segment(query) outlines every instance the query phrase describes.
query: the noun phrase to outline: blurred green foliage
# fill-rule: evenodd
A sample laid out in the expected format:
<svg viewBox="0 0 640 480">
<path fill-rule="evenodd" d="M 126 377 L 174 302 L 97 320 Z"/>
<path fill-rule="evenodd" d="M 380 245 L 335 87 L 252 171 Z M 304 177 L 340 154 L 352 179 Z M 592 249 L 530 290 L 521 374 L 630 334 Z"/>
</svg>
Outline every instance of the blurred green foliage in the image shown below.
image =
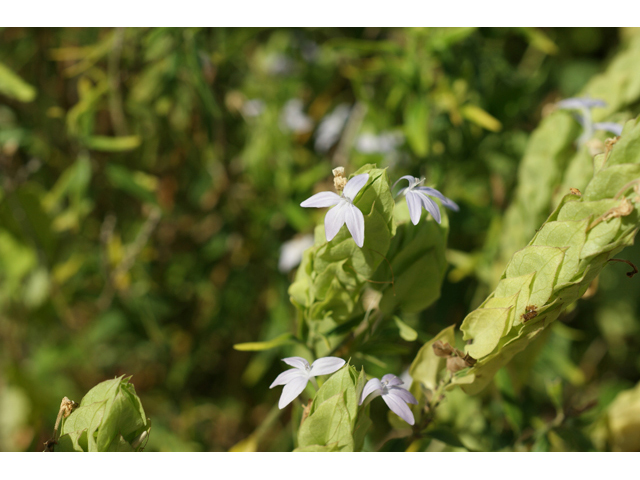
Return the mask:
<svg viewBox="0 0 640 480">
<path fill-rule="evenodd" d="M 439 298 L 427 311 L 388 316 L 362 345 L 353 345 L 351 364 L 375 376 L 407 369 L 423 344 L 447 326 L 459 323 L 493 288 L 512 252 L 525 246 L 558 201 L 568 167 L 579 173 L 590 156 L 571 143 L 580 126 L 567 114 L 547 116 L 545 107 L 560 99 L 586 93 L 610 103 L 597 120 L 624 120 L 638 115 L 640 64 L 637 33 L 631 29 L 6 29 L 0 30 L 0 373 L 0 450 L 39 450 L 50 436 L 62 396 L 77 400 L 99 382 L 130 373 L 152 427 L 145 450 L 292 450 L 302 408 L 277 411 L 278 392 L 267 388 L 282 368 L 281 357 L 309 352 L 295 342 L 296 312 L 287 293 L 294 276 L 278 270 L 281 245 L 298 235 L 310 234 L 325 211 L 306 211 L 298 205 L 316 191 L 331 190 L 331 167 L 344 166 L 349 174 L 370 163 L 386 169 L 392 181 L 405 174 L 420 175 L 462 207 L 449 218 L 446 257 L 452 267 L 444 279 Z M 640 380 L 637 277 L 630 281 L 618 264 L 609 266 L 576 305 L 495 376 L 494 382 L 477 397 L 450 391 L 426 437 L 412 442 L 387 436 L 394 419 L 372 424 L 364 450 L 573 450 L 637 448 L 631 440 L 638 424 L 622 424 L 617 408 L 634 410 L 638 394 L 622 394 Z M 566 131 L 550 166 L 533 162 L 534 128 L 558 121 Z M 506 227 L 515 209 L 526 203 L 528 171 L 548 174 L 524 226 Z M 233 350 L 234 343 L 273 341 L 271 349 L 252 352 Z M 372 418 L 385 418 L 383 402 L 371 403 Z M 639 265 L 638 248 L 626 248 L 624 256 Z M 515 232 L 524 239 L 508 245 L 503 236 Z M 331 130 L 323 120 L 330 116 L 338 127 Z"/>
</svg>

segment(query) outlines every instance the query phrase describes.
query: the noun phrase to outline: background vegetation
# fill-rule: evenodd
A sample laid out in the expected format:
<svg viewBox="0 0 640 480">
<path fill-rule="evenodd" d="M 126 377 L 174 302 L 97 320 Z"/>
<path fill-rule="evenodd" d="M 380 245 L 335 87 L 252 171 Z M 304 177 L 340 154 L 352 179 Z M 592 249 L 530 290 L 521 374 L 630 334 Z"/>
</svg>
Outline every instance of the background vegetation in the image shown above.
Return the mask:
<svg viewBox="0 0 640 480">
<path fill-rule="evenodd" d="M 147 450 L 289 450 L 294 447 L 290 412 L 274 410 L 280 391 L 268 389 L 290 347 L 253 352 L 233 350 L 236 343 L 267 340 L 295 330 L 296 315 L 287 291 L 294 275 L 279 263 L 283 243 L 310 233 L 325 212 L 303 210 L 298 205 L 314 192 L 331 188 L 331 168 L 341 165 L 350 173 L 370 162 L 389 169 L 390 176 L 420 175 L 460 205 L 461 212 L 450 215 L 447 258 L 451 264 L 438 302 L 425 311 L 401 318 L 418 336 L 413 340 L 394 323 L 384 327 L 377 340 L 351 360 L 371 373 L 406 370 L 422 344 L 446 326 L 459 323 L 495 287 L 496 273 L 515 250 L 524 246 L 552 208 L 559 182 L 539 186 L 545 201 L 516 216 L 527 225 L 514 225 L 509 206 L 531 204 L 515 187 L 527 179 L 518 172 L 532 133 L 556 101 L 594 90 L 612 106 L 606 116 L 636 117 L 640 103 L 640 49 L 635 29 L 462 29 L 0 29 L 0 450 L 40 450 L 51 433 L 62 396 L 78 401 L 93 385 L 129 373 L 152 425 Z M 640 449 L 640 425 L 623 425 L 626 435 L 612 435 L 612 416 L 640 403 L 637 399 L 612 409 L 614 398 L 640 381 L 638 299 L 640 280 L 626 278 L 621 265 L 607 267 L 587 296 L 511 367 L 517 376 L 502 369 L 491 386 L 478 396 L 451 395 L 443 405 L 430 449 L 542 450 Z M 365 449 L 405 450 L 407 444 L 386 436 L 389 425 L 375 425 Z M 640 264 L 638 247 L 630 247 L 623 257 Z M 571 142 L 558 158 L 569 158 L 580 149 Z M 559 179 L 569 163 L 559 161 Z"/>
</svg>

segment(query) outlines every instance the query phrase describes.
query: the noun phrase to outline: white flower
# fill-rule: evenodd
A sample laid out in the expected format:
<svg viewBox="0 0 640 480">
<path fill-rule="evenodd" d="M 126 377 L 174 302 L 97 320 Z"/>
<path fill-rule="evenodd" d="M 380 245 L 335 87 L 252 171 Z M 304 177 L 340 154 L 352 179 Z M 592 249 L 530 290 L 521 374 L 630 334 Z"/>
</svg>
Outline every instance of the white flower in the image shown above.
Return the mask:
<svg viewBox="0 0 640 480">
<path fill-rule="evenodd" d="M 299 99 L 290 99 L 284 106 L 281 117 L 281 124 L 283 129 L 286 130 L 292 131 L 297 134 L 303 134 L 312 130 L 313 126 L 313 120 L 303 112 L 303 102 Z"/>
<path fill-rule="evenodd" d="M 286 242 L 282 246 L 278 266 L 279 270 L 284 273 L 289 272 L 301 262 L 304 251 L 314 244 L 314 239 L 312 234 L 302 236 L 298 236 Z"/>
<path fill-rule="evenodd" d="M 375 153 L 387 154 L 393 152 L 397 147 L 403 143 L 404 139 L 403 135 L 398 132 L 383 132 L 377 136 L 371 133 L 364 133 L 357 137 L 355 148 L 362 153 L 370 154 Z"/>
<path fill-rule="evenodd" d="M 363 401 L 371 394 L 375 392 L 376 396 L 381 395 L 388 407 L 410 425 L 414 425 L 415 421 L 413 414 L 407 404 L 409 403 L 414 404 L 418 403 L 414 396 L 405 388 L 398 386 L 404 383 L 401 379 L 392 374 L 386 374 L 380 380 L 376 378 L 369 380 L 363 389 L 359 404 L 362 405 Z"/>
<path fill-rule="evenodd" d="M 294 367 L 280 374 L 274 381 L 269 388 L 272 388 L 279 385 L 285 385 L 278 404 L 279 408 L 283 409 L 303 392 L 308 382 L 315 376 L 331 374 L 337 371 L 346 363 L 345 360 L 335 357 L 325 357 L 317 359 L 313 364 L 309 365 L 308 361 L 300 357 L 288 357 L 281 360 Z"/>
<path fill-rule="evenodd" d="M 441 223 L 441 215 L 438 205 L 431 199 L 427 196 L 435 197 L 441 200 L 442 204 L 446 207 L 456 211 L 460 210 L 458 205 L 437 190 L 429 187 L 424 187 L 418 186 L 425 180 L 408 175 L 402 177 L 395 182 L 392 188 L 400 181 L 404 179 L 408 180 L 409 186 L 399 191 L 396 195 L 397 196 L 403 193 L 405 195 L 412 223 L 417 225 L 421 217 L 422 206 L 432 215 L 436 222 Z"/>
<path fill-rule="evenodd" d="M 364 241 L 364 217 L 362 213 L 353 203 L 356 196 L 368 181 L 369 175 L 365 173 L 355 176 L 348 181 L 341 196 L 331 191 L 317 193 L 300 204 L 307 209 L 309 207 L 320 208 L 335 206 L 326 213 L 325 220 L 325 232 L 327 241 L 331 241 L 337 234 L 341 228 L 345 223 L 355 242 L 358 247 L 362 248 Z"/>
<path fill-rule="evenodd" d="M 350 114 L 351 110 L 350 106 L 346 104 L 340 104 L 328 115 L 324 117 L 317 130 L 315 144 L 315 149 L 319 152 L 323 153 L 328 151 L 338 140 Z"/>
</svg>

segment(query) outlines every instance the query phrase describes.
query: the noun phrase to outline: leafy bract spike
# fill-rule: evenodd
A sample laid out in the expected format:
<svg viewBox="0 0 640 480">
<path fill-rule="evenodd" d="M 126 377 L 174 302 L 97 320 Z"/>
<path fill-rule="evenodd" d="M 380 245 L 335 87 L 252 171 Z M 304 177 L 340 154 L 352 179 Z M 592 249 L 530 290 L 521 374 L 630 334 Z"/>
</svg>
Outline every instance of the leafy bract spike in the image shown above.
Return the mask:
<svg viewBox="0 0 640 480">
<path fill-rule="evenodd" d="M 610 259 L 626 246 L 632 244 L 633 238 L 640 227 L 640 218 L 637 212 L 640 199 L 633 188 L 636 182 L 640 182 L 640 150 L 626 147 L 640 144 L 640 131 L 637 120 L 627 122 L 620 143 L 623 147 L 620 151 L 615 143 L 609 156 L 617 160 L 610 166 L 604 158 L 582 196 L 565 197 L 558 208 L 538 231 L 528 246 L 516 252 L 510 260 L 496 289 L 480 307 L 467 316 L 461 327 L 465 339 L 473 342 L 466 347 L 467 353 L 479 361 L 463 375 L 456 376 L 453 382 L 460 384 L 467 393 L 477 393 L 489 383 L 496 372 L 560 315 L 564 308 L 579 299 Z"/>
</svg>

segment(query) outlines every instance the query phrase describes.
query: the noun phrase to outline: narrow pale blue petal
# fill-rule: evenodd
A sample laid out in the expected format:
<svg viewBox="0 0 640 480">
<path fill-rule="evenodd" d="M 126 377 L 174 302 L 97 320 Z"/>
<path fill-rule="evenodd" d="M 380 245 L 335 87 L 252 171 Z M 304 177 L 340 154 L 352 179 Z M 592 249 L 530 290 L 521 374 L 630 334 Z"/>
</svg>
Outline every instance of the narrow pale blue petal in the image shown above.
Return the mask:
<svg viewBox="0 0 640 480">
<path fill-rule="evenodd" d="M 346 363 L 343 359 L 336 357 L 324 357 L 318 359 L 311 364 L 310 376 L 314 376 L 331 374 L 338 370 Z"/>
<path fill-rule="evenodd" d="M 401 387 L 396 386 L 392 386 L 388 388 L 389 394 L 391 394 L 398 397 L 406 403 L 417 404 L 418 403 L 414 396 L 406 389 Z"/>
<path fill-rule="evenodd" d="M 284 385 L 288 383 L 297 377 L 306 377 L 306 371 L 297 368 L 293 368 L 279 374 L 269 388 L 272 388 L 279 385 Z"/>
<path fill-rule="evenodd" d="M 321 192 L 314 195 L 300 204 L 302 207 L 309 208 L 309 207 L 320 208 L 329 207 L 338 204 L 341 198 L 340 196 L 333 192 Z"/>
<path fill-rule="evenodd" d="M 398 385 L 402 385 L 404 382 L 398 377 L 392 374 L 386 374 L 381 378 L 381 382 L 387 382 L 387 385 L 394 386 Z"/>
<path fill-rule="evenodd" d="M 343 191 L 343 195 L 353 201 L 358 193 L 367 182 L 369 178 L 369 173 L 364 174 L 356 175 L 348 181 Z"/>
<path fill-rule="evenodd" d="M 596 107 L 606 107 L 606 102 L 600 99 L 593 99 L 586 97 L 581 98 L 571 98 L 563 100 L 557 103 L 558 108 L 571 109 L 591 108 Z"/>
<path fill-rule="evenodd" d="M 411 220 L 414 225 L 417 225 L 420 219 L 421 215 L 422 208 L 422 204 L 417 192 L 409 191 L 406 194 L 406 199 L 409 210 Z"/>
<path fill-rule="evenodd" d="M 364 231 L 364 218 L 362 212 L 358 208 L 351 204 L 347 204 L 345 211 L 345 219 L 347 227 L 358 247 L 362 248 L 364 241 L 365 232 Z"/>
<path fill-rule="evenodd" d="M 309 367 L 309 364 L 307 360 L 301 357 L 289 357 L 282 359 L 282 361 L 291 366 L 295 367 L 299 369 L 306 370 L 307 367 Z"/>
<path fill-rule="evenodd" d="M 413 414 L 410 409 L 404 401 L 391 390 L 387 394 L 383 394 L 382 397 L 385 402 L 390 409 L 401 418 L 410 425 L 414 425 L 415 422 Z"/>
<path fill-rule="evenodd" d="M 372 393 L 376 391 L 381 391 L 382 387 L 379 379 L 373 378 L 367 382 L 363 390 L 359 403 L 361 405 L 366 398 L 368 396 Z"/>
<path fill-rule="evenodd" d="M 427 195 L 440 199 L 443 205 L 444 206 L 451 209 L 455 211 L 459 211 L 458 205 L 452 200 L 446 197 L 440 192 L 434 188 L 426 187 L 419 187 L 415 189 Z"/>
<path fill-rule="evenodd" d="M 395 189 L 396 184 L 405 179 L 409 182 L 408 188 L 410 188 L 415 185 L 415 183 L 419 180 L 411 175 L 406 175 L 401 177 L 392 185 L 391 189 L 392 191 L 394 187 Z"/>
<path fill-rule="evenodd" d="M 308 382 L 308 378 L 300 376 L 293 379 L 288 383 L 284 386 L 278 405 L 280 409 L 283 409 L 303 392 Z"/>
<path fill-rule="evenodd" d="M 623 127 L 617 123 L 611 122 L 600 122 L 593 125 L 595 130 L 603 130 L 614 134 L 617 136 L 621 136 Z"/>
<path fill-rule="evenodd" d="M 343 200 L 336 206 L 328 211 L 325 217 L 324 224 L 325 222 L 325 233 L 327 241 L 331 241 L 337 234 L 345 222 L 345 217 L 347 202 Z"/>
<path fill-rule="evenodd" d="M 432 215 L 434 219 L 437 223 L 441 223 L 441 216 L 438 205 L 432 200 L 422 193 L 420 192 L 416 192 L 423 205 L 428 212 Z"/>
</svg>

